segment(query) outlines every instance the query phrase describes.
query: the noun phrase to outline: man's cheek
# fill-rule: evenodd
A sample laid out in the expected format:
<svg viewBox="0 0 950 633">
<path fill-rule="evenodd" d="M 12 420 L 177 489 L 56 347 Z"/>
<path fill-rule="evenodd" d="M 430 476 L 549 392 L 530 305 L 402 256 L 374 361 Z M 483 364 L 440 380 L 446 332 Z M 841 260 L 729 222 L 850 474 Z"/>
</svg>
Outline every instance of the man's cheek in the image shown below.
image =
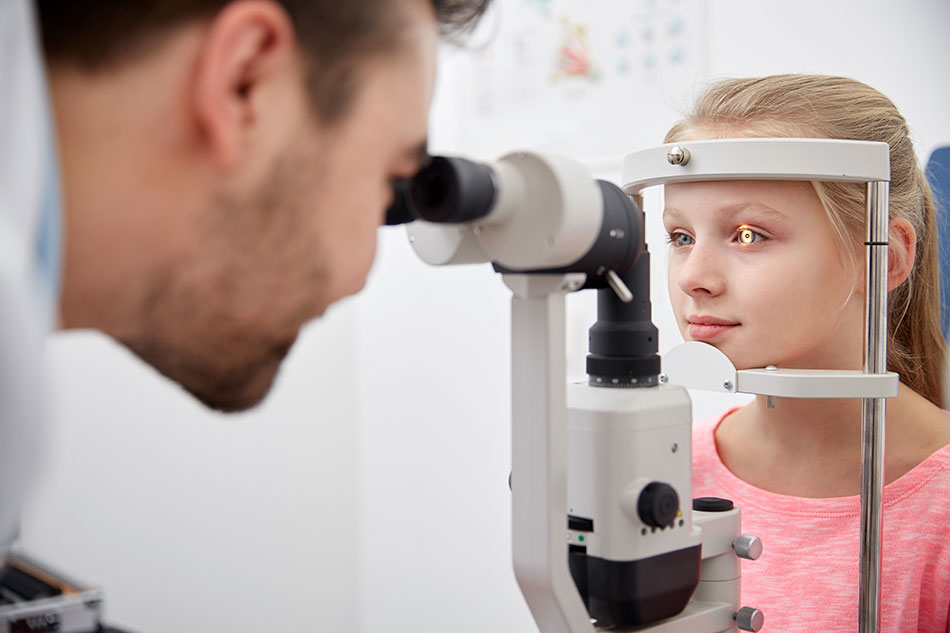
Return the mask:
<svg viewBox="0 0 950 633">
<path fill-rule="evenodd" d="M 337 256 L 332 264 L 337 267 L 337 276 L 338 282 L 335 299 L 354 294 L 360 291 L 364 286 L 375 257 L 376 245 L 376 228 L 374 227 L 362 234 L 357 242 L 336 250 Z"/>
</svg>

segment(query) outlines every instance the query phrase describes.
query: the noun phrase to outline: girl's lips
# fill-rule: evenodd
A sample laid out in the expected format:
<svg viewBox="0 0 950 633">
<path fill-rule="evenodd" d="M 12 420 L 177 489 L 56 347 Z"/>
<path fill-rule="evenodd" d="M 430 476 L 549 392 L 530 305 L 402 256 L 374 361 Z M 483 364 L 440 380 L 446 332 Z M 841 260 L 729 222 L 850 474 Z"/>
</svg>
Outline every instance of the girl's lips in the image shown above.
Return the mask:
<svg viewBox="0 0 950 633">
<path fill-rule="evenodd" d="M 733 328 L 737 327 L 739 323 L 724 320 L 713 317 L 703 316 L 692 316 L 688 318 L 689 326 L 688 330 L 690 336 L 693 340 L 704 341 L 708 341 L 720 336 Z"/>
</svg>

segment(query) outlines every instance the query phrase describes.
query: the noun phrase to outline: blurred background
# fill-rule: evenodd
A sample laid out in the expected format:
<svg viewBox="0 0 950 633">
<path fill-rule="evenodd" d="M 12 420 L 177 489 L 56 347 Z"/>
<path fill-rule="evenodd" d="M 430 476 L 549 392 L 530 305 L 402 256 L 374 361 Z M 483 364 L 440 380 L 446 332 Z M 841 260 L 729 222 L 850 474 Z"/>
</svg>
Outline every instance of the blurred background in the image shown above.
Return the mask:
<svg viewBox="0 0 950 633">
<path fill-rule="evenodd" d="M 536 631 L 510 570 L 509 293 L 488 266 L 430 269 L 414 257 L 401 228 L 380 229 L 380 252 L 366 289 L 305 329 L 264 405 L 237 417 L 210 413 L 106 338 L 90 333 L 56 334 L 49 346 L 55 413 L 42 470 L 25 517 L 21 544 L 28 552 L 79 579 L 105 587 L 107 619 L 140 633 L 296 631 L 506 633 Z M 662 142 L 663 135 L 705 83 L 714 77 L 799 72 L 851 75 L 891 96 L 912 126 L 922 162 L 936 146 L 950 144 L 950 85 L 944 65 L 950 57 L 950 4 L 946 0 L 765 3 L 754 0 L 498 0 L 465 49 L 442 49 L 439 82 L 431 119 L 431 151 L 490 160 L 519 147 L 561 153 L 583 161 L 596 176 L 618 182 L 623 155 Z M 648 195 L 648 242 L 653 253 L 653 303 L 663 351 L 680 342 L 665 295 L 665 240 L 656 211 L 659 195 Z M 583 375 L 587 331 L 594 314 L 592 296 L 569 297 L 568 365 L 570 375 Z M 695 393 L 695 418 L 712 416 L 733 400 Z"/>
</svg>

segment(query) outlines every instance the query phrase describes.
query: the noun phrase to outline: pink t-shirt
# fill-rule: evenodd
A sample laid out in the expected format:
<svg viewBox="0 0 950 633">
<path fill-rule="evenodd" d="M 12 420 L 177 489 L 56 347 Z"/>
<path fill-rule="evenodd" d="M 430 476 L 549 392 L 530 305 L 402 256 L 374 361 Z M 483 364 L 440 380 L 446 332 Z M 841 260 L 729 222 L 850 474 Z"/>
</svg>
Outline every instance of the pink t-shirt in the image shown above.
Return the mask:
<svg viewBox="0 0 950 633">
<path fill-rule="evenodd" d="M 761 537 L 764 552 L 757 561 L 741 560 L 742 605 L 760 609 L 765 615 L 764 633 L 854 633 L 857 629 L 859 567 L 860 497 L 812 499 L 775 494 L 755 487 L 736 477 L 720 460 L 713 431 L 733 409 L 721 416 L 702 422 L 693 429 L 693 497 L 714 496 L 732 499 L 742 512 L 742 533 Z M 882 633 L 950 633 L 950 446 L 945 446 L 895 482 L 885 487 L 883 498 L 883 537 L 881 591 Z"/>
</svg>

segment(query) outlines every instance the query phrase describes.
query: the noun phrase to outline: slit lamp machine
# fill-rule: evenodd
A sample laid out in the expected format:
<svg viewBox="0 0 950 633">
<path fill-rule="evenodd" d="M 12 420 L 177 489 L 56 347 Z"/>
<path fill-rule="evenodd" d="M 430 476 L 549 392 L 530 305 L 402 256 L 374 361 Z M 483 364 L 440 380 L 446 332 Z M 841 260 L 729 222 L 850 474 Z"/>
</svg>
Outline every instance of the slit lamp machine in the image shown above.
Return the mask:
<svg viewBox="0 0 950 633">
<path fill-rule="evenodd" d="M 764 545 L 755 536 L 742 534 L 740 509 L 724 498 L 691 498 L 691 404 L 685 387 L 795 398 L 863 398 L 860 590 L 856 609 L 859 633 L 878 631 L 885 399 L 897 395 L 898 376 L 886 370 L 889 147 L 884 143 L 822 139 L 754 138 L 687 142 L 648 149 L 624 157 L 621 187 L 593 179 L 583 165 L 563 157 L 516 151 L 488 164 L 437 156 L 411 180 L 398 183 L 396 201 L 387 213 L 387 224 L 406 223 L 410 242 L 420 258 L 433 266 L 490 262 L 512 292 L 512 476 L 512 541 L 515 576 L 540 633 L 590 633 L 603 630 L 706 633 L 761 630 L 766 614 L 741 602 L 739 557 L 757 559 Z M 865 355 L 863 371 L 736 369 L 725 355 L 705 343 L 689 342 L 671 350 L 661 362 L 650 302 L 649 267 L 640 194 L 644 187 L 676 182 L 751 179 L 866 182 L 867 188 Z M 589 330 L 588 381 L 567 385 L 565 359 L 565 294 L 590 289 L 597 291 L 597 320 Z"/>
</svg>

